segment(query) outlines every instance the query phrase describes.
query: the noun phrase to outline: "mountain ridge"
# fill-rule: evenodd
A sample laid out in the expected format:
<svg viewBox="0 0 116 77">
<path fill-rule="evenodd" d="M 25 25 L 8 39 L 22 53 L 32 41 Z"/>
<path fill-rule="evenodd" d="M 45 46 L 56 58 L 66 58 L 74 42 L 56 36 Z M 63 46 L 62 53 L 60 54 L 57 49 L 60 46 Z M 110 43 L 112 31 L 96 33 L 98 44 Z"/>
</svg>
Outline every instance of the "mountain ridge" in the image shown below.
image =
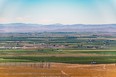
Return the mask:
<svg viewBox="0 0 116 77">
<path fill-rule="evenodd" d="M 33 24 L 19 23 L 12 23 L 8 24 L 0 24 L 0 32 L 46 32 L 44 31 L 49 32 L 116 32 L 116 24 L 58 24 L 60 23 L 54 24 L 50 24 L 46 25 L 40 24 Z"/>
</svg>

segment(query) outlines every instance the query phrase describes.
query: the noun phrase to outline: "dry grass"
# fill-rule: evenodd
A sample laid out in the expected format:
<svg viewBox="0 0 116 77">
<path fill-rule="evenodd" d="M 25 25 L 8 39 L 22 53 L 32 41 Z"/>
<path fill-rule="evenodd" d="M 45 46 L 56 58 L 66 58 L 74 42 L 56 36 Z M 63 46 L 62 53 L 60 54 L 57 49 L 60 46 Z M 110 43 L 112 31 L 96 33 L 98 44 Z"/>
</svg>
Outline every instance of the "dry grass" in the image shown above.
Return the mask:
<svg viewBox="0 0 116 77">
<path fill-rule="evenodd" d="M 41 68 L 37 65 L 39 64 L 28 64 L 24 65 L 24 64 L 15 65 L 9 64 L 11 65 L 1 65 L 0 68 L 0 77 L 116 77 L 116 65 L 114 64 L 106 64 L 108 65 L 104 64 L 94 65 L 89 65 L 75 64 L 71 64 L 55 63 L 51 63 L 51 67 L 49 68 L 45 67 L 41 67 Z"/>
</svg>

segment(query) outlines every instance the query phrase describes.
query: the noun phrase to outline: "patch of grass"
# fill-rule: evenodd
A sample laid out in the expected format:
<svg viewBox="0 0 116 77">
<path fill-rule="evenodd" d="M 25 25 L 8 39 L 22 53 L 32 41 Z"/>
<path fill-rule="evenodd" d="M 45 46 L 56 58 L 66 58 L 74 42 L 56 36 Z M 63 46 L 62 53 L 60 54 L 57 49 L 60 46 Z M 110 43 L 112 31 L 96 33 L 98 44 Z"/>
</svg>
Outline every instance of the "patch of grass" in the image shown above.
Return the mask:
<svg viewBox="0 0 116 77">
<path fill-rule="evenodd" d="M 94 61 L 98 64 L 102 64 L 106 63 L 104 64 L 109 63 L 116 63 L 116 56 L 103 56 L 89 57 L 54 57 L 56 56 L 48 57 L 36 57 L 32 56 L 34 57 L 30 56 L 32 57 L 26 56 L 28 57 L 0 57 L 4 59 L 2 60 L 0 60 L 0 62 L 5 62 L 3 61 L 8 62 L 25 62 L 23 61 L 32 62 L 50 62 L 65 63 L 72 63 L 70 64 L 74 63 L 75 65 L 75 63 L 82 64 L 89 64 L 93 61 Z"/>
<path fill-rule="evenodd" d="M 92 51 L 88 52 L 79 52 L 82 53 L 92 54 L 96 54 L 107 55 L 116 55 L 116 51 Z"/>
<path fill-rule="evenodd" d="M 107 55 L 116 55 L 116 50 L 61 50 L 66 54 L 71 54 L 69 53 L 80 54 L 78 53 L 84 54 L 82 53 L 89 54 L 94 54 Z"/>
</svg>

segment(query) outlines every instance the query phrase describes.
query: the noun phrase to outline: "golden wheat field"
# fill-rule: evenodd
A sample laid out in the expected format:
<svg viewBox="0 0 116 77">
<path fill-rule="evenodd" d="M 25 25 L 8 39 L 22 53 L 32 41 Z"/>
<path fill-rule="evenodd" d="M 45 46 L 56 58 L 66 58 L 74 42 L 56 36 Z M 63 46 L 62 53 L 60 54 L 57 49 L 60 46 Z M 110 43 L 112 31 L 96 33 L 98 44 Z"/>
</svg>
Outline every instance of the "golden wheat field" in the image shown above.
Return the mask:
<svg viewBox="0 0 116 77">
<path fill-rule="evenodd" d="M 43 66 L 40 66 L 40 64 L 26 63 L 28 64 L 12 64 L 0 65 L 0 77 L 116 77 L 116 65 L 114 64 L 107 64 L 91 65 L 87 65 L 85 64 L 86 65 L 78 64 L 71 64 L 55 63 L 50 63 L 49 67 L 45 64 L 47 63 L 43 63 Z"/>
</svg>

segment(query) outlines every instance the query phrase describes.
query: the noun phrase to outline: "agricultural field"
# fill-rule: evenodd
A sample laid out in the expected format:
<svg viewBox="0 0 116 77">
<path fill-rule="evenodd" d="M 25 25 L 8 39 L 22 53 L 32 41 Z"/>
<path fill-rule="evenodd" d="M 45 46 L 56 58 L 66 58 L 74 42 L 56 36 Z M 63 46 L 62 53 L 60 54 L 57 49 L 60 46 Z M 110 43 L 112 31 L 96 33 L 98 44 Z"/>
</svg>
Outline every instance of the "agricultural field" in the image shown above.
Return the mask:
<svg viewBox="0 0 116 77">
<path fill-rule="evenodd" d="M 49 77 L 115 77 L 116 75 L 116 48 L 116 33 L 89 33 L 66 32 L 65 32 L 45 32 L 41 33 L 0 33 L 1 34 L 0 39 L 0 77 Z M 46 65 L 47 62 L 47 67 Z"/>
</svg>

